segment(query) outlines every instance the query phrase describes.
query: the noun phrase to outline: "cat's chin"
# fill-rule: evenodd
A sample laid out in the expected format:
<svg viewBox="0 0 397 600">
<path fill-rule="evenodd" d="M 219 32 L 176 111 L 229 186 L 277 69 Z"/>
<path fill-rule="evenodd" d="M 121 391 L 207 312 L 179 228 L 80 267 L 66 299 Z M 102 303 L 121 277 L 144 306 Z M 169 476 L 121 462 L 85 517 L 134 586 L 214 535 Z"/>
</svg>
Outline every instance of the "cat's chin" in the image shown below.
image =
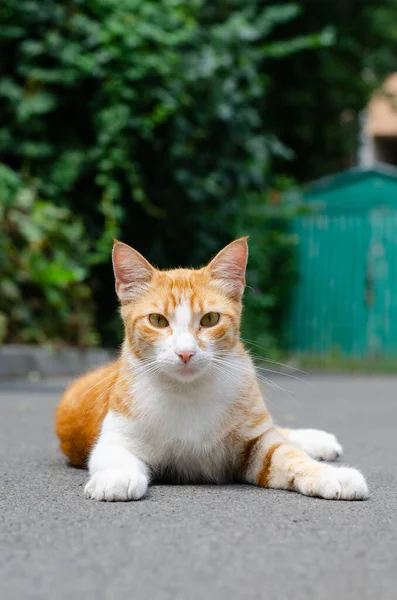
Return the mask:
<svg viewBox="0 0 397 600">
<path fill-rule="evenodd" d="M 185 367 L 174 369 L 167 371 L 167 376 L 175 381 L 183 383 L 190 383 L 196 381 L 201 378 L 204 372 L 204 368 L 197 366 L 185 366 Z"/>
</svg>

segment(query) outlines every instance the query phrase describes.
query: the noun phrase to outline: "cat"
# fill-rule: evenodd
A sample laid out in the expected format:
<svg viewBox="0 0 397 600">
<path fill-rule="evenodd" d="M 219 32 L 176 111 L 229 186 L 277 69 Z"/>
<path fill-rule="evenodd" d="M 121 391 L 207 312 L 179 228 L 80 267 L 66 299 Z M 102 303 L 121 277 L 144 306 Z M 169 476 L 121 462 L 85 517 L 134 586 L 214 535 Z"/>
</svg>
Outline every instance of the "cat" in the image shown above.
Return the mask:
<svg viewBox="0 0 397 600">
<path fill-rule="evenodd" d="M 84 491 L 87 498 L 105 501 L 135 501 L 146 495 L 150 481 L 165 480 L 184 483 L 239 481 L 263 487 L 289 490 L 326 499 L 361 500 L 368 497 L 367 483 L 361 473 L 353 468 L 337 467 L 319 461 L 336 459 L 343 451 L 334 435 L 312 429 L 290 430 L 275 426 L 266 408 L 253 364 L 240 339 L 240 326 L 248 249 L 247 238 L 240 238 L 229 244 L 204 268 L 161 271 L 154 268 L 143 256 L 126 244 L 116 241 L 113 250 L 113 265 L 125 336 L 119 360 L 78 378 L 66 391 L 57 409 L 56 426 L 61 448 L 71 464 L 89 469 L 89 479 Z"/>
</svg>

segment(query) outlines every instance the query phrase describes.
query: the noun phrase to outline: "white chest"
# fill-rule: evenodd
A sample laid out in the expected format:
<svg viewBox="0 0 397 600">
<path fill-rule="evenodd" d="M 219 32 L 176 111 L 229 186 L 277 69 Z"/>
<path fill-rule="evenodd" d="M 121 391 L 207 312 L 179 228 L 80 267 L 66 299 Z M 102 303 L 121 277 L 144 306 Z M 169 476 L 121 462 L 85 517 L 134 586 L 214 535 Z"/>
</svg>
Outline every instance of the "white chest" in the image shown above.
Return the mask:
<svg viewBox="0 0 397 600">
<path fill-rule="evenodd" d="M 154 471 L 160 477 L 169 477 L 183 481 L 187 480 L 196 481 L 201 479 L 216 481 L 224 480 L 229 460 L 229 453 L 223 444 L 221 427 L 206 427 L 207 423 L 200 422 L 200 418 L 187 420 L 185 427 L 181 427 L 183 419 L 180 415 L 173 424 L 170 418 L 167 422 L 141 425 L 138 420 L 133 426 L 132 439 L 137 453 Z"/>
<path fill-rule="evenodd" d="M 145 388 L 145 393 L 137 396 L 135 391 L 136 418 L 128 419 L 111 412 L 106 419 L 111 421 L 113 430 L 116 426 L 127 443 L 130 450 L 150 467 L 155 476 L 181 481 L 225 481 L 231 479 L 233 468 L 233 455 L 227 441 L 227 433 L 232 425 L 233 404 L 238 393 L 236 386 L 220 382 L 218 386 L 190 387 L 188 393 L 177 388 L 165 391 L 150 383 Z"/>
</svg>

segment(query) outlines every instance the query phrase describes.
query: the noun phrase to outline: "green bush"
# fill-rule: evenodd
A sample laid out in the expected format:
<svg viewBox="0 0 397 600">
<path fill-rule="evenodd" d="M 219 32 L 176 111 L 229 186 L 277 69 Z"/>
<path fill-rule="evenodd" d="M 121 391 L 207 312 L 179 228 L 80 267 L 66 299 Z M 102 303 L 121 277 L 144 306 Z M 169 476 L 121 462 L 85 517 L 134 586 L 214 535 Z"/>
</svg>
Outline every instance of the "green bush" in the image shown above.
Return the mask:
<svg viewBox="0 0 397 600">
<path fill-rule="evenodd" d="M 249 249 L 249 261 L 247 271 L 247 284 L 244 300 L 245 307 L 242 332 L 244 340 L 255 354 L 277 357 L 280 350 L 285 347 L 285 312 L 288 305 L 291 284 L 296 274 L 295 263 L 296 238 L 290 230 L 290 221 L 296 214 L 296 209 L 283 201 L 283 197 L 294 183 L 285 177 L 275 181 L 276 187 L 269 191 L 265 201 L 258 202 L 256 197 L 247 200 L 241 218 L 240 231 L 250 232 Z"/>
<path fill-rule="evenodd" d="M 80 221 L 74 217 L 69 209 L 57 207 L 38 198 L 34 189 L 25 187 L 16 172 L 0 164 L 0 220 L 2 224 L 0 234 L 0 342 L 56 342 L 61 344 L 66 342 L 81 345 L 97 343 L 98 339 L 93 326 L 93 306 L 89 287 L 83 282 L 87 276 L 87 257 L 88 247 L 83 226 Z"/>
<path fill-rule="evenodd" d="M 354 1 L 298 0 L 301 8 L 299 15 L 283 27 L 282 35 L 289 37 L 311 33 L 327 26 L 332 26 L 334 38 L 333 47 L 322 47 L 315 51 L 287 55 L 283 60 L 267 64 L 266 73 L 273 85 L 269 87 L 264 106 L 267 113 L 263 115 L 265 130 L 271 130 L 291 151 L 291 159 L 287 165 L 285 161 L 275 160 L 271 170 L 283 173 L 287 172 L 301 182 L 306 182 L 356 165 L 363 109 L 369 101 L 371 93 L 379 86 L 385 77 L 396 71 L 396 58 L 397 30 L 396 26 L 397 0 L 360 0 Z M 273 0 L 282 5 L 285 0 Z"/>
<path fill-rule="evenodd" d="M 203 0 L 122 0 L 3 0 L 1 9 L 0 51 L 2 55 L 0 78 L 0 158 L 20 179 L 20 190 L 35 190 L 35 195 L 46 200 L 32 206 L 34 219 L 43 225 L 43 213 L 52 209 L 53 235 L 63 222 L 53 247 L 59 269 L 73 274 L 76 293 L 88 293 L 81 282 L 87 274 L 94 294 L 96 325 L 105 343 L 115 343 L 117 328 L 116 308 L 110 261 L 111 238 L 115 236 L 129 242 L 160 267 L 201 263 L 240 232 L 242 223 L 247 234 L 256 224 L 241 218 L 248 201 L 261 212 L 268 184 L 269 157 L 288 153 L 264 121 L 267 89 L 273 84 L 266 74 L 266 64 L 302 50 L 329 42 L 329 32 L 281 41 L 280 33 L 270 43 L 269 38 L 299 13 L 297 4 L 267 5 L 260 0 L 243 3 L 233 0 L 219 0 L 210 3 Z M 253 236 L 251 275 L 260 282 L 252 309 L 268 334 L 275 333 L 272 320 L 262 320 L 267 308 L 281 304 L 275 296 L 289 282 L 276 280 L 284 276 L 270 264 L 285 248 L 283 234 L 267 232 L 269 223 L 263 212 L 264 233 Z M 52 333 L 49 322 L 45 336 L 59 339 L 62 321 L 67 341 L 74 341 L 67 319 L 80 310 L 65 288 L 73 283 L 51 285 L 51 267 L 44 285 L 46 307 L 28 317 L 9 317 L 8 339 L 41 340 L 39 322 L 48 319 L 52 304 L 57 304 L 58 324 Z M 89 273 L 85 256 L 77 260 L 75 241 L 67 250 L 67 240 L 73 235 L 83 237 L 92 248 Z M 67 224 L 66 208 L 83 218 L 85 232 L 76 224 Z M 81 321 L 86 322 L 86 305 L 81 297 Z M 15 310 L 23 311 L 21 287 Z M 39 260 L 37 251 L 34 259 L 24 258 L 35 264 Z M 28 253 L 30 241 L 23 236 Z M 257 325 L 251 335 L 258 335 Z M 265 266 L 260 260 L 266 254 Z"/>
</svg>

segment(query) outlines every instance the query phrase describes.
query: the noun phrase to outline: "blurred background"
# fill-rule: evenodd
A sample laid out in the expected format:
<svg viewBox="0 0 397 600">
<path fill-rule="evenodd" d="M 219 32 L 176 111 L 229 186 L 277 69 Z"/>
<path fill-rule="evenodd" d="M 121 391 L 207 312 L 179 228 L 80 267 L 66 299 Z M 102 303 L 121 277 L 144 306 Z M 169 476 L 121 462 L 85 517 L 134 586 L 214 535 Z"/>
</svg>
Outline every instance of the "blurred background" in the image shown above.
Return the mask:
<svg viewBox="0 0 397 600">
<path fill-rule="evenodd" d="M 237 235 L 250 234 L 250 255 L 243 334 L 257 353 L 272 357 L 297 356 L 301 364 L 362 365 L 364 360 L 391 366 L 397 353 L 397 166 L 397 0 L 335 0 L 263 1 L 212 0 L 3 0 L 0 9 L 0 344 L 53 344 L 57 346 L 117 346 L 122 340 L 110 258 L 113 237 L 131 244 L 160 268 L 202 264 Z"/>
</svg>

